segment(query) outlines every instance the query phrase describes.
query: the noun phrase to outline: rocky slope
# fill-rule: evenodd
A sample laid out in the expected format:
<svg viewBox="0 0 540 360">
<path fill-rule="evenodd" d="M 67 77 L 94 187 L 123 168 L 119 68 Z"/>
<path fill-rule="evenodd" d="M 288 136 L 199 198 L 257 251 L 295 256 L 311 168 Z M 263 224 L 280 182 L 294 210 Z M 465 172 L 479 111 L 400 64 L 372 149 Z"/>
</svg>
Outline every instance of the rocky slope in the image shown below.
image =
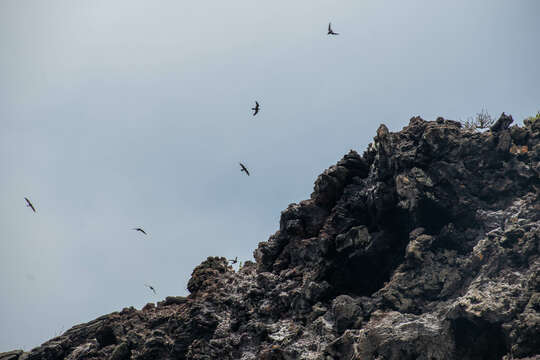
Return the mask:
<svg viewBox="0 0 540 360">
<path fill-rule="evenodd" d="M 528 121 L 523 127 L 511 126 L 512 118 L 503 114 L 490 130 L 483 133 L 462 129 L 460 123 L 439 118 L 431 123 L 415 116 L 401 132 L 392 133 L 382 124 L 364 156 L 351 151 L 317 178 L 311 199 L 292 205 L 281 213 L 280 228 L 267 242 L 260 243 L 254 254 L 256 262 L 248 262 L 236 273 L 223 257 L 211 257 L 194 269 L 188 288 L 191 294 L 187 298 L 171 297 L 155 305 L 149 304 L 139 311 L 130 307 L 75 327 L 27 353 L 17 352 L 0 355 L 0 360 L 69 359 L 348 359 L 531 359 L 540 357 L 540 164 L 540 122 Z"/>
</svg>

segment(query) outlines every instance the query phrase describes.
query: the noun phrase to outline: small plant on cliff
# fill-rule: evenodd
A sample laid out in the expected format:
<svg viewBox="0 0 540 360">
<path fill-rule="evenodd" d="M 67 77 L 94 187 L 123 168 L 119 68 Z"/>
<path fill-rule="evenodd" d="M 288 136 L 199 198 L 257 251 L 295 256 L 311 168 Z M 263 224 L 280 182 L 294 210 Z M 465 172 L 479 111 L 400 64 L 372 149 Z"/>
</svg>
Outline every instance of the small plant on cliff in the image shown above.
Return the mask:
<svg viewBox="0 0 540 360">
<path fill-rule="evenodd" d="M 465 121 L 463 122 L 463 126 L 467 129 L 477 130 L 478 129 L 486 129 L 491 127 L 494 123 L 494 121 L 489 113 L 484 108 L 479 114 L 478 112 L 474 118 L 470 117 Z"/>
<path fill-rule="evenodd" d="M 524 119 L 526 121 L 530 121 L 531 123 L 536 121 L 540 120 L 540 112 L 539 110 L 535 116 L 530 116 Z"/>
</svg>

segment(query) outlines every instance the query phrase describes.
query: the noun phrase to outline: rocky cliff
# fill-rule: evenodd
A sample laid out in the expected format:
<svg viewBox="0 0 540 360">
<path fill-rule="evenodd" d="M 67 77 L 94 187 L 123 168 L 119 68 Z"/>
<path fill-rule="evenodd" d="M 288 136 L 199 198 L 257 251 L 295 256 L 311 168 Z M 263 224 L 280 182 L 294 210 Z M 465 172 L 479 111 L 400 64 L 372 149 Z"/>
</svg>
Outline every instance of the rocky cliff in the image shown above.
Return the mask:
<svg viewBox="0 0 540 360">
<path fill-rule="evenodd" d="M 460 123 L 440 118 L 430 122 L 415 116 L 401 132 L 391 133 L 383 124 L 362 157 L 352 150 L 317 178 L 311 198 L 282 211 L 279 230 L 254 251 L 255 262 L 248 262 L 236 273 L 222 257 L 211 257 L 195 268 L 188 284 L 189 297 L 170 297 L 156 305 L 148 304 L 141 310 L 127 308 L 75 327 L 29 352 L 17 351 L 0 355 L 1 360 L 68 359 L 413 359 L 531 359 L 540 357 L 540 163 L 540 121 L 526 121 L 523 127 L 511 126 L 512 118 L 503 114 L 489 131 L 479 132 L 463 129 Z"/>
</svg>

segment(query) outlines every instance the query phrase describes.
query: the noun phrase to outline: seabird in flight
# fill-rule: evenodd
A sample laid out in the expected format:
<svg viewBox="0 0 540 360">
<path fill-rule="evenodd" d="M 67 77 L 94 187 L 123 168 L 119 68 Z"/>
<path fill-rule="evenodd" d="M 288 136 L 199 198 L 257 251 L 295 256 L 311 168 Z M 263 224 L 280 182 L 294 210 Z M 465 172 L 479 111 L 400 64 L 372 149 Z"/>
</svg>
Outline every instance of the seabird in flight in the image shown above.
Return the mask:
<svg viewBox="0 0 540 360">
<path fill-rule="evenodd" d="M 31 208 L 34 211 L 32 212 L 36 212 L 36 211 L 33 205 L 28 198 L 24 197 L 25 201 L 26 199 L 27 204 L 26 206 Z"/>
<path fill-rule="evenodd" d="M 328 35 L 339 35 L 339 33 L 335 33 L 332 29 L 331 27 L 331 23 L 329 23 L 328 28 Z"/>
<path fill-rule="evenodd" d="M 256 101 L 255 100 L 256 106 L 250 110 L 254 110 L 253 116 L 254 116 L 259 112 L 260 106 L 258 102 Z"/>
<path fill-rule="evenodd" d="M 230 264 L 236 264 L 238 261 L 237 257 L 233 258 L 235 259 L 229 260 L 228 261 L 232 263 Z"/>
<path fill-rule="evenodd" d="M 144 234 L 144 235 L 148 235 L 147 234 L 143 229 L 138 227 L 139 228 L 133 228 L 133 230 L 138 231 Z"/>
<path fill-rule="evenodd" d="M 146 284 L 144 285 L 150 289 L 150 290 L 154 292 L 155 295 L 156 293 L 156 291 L 154 287 L 150 285 Z"/>
<path fill-rule="evenodd" d="M 250 174 L 248 170 L 245 166 L 244 164 L 240 163 L 239 163 L 241 167 L 241 172 L 245 172 L 249 177 Z"/>
</svg>

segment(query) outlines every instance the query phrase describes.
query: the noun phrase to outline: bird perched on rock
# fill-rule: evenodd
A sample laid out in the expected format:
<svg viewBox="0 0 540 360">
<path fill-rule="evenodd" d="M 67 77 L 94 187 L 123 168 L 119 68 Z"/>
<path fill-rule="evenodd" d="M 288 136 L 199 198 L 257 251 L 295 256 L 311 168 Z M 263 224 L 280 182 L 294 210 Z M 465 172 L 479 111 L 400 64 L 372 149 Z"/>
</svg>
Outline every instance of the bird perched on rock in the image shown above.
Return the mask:
<svg viewBox="0 0 540 360">
<path fill-rule="evenodd" d="M 144 235 L 148 235 L 147 234 L 142 228 L 138 227 L 139 228 L 133 228 L 133 230 L 143 233 Z"/>
<path fill-rule="evenodd" d="M 27 204 L 26 206 L 31 208 L 35 214 L 36 211 L 33 205 L 28 198 L 24 197 L 24 200 L 25 198 Z"/>
<path fill-rule="evenodd" d="M 241 172 L 245 172 L 249 177 L 250 174 L 248 170 L 245 166 L 244 164 L 240 163 L 239 163 L 241 167 Z"/>
<path fill-rule="evenodd" d="M 234 259 L 230 260 L 227 260 L 232 263 L 230 264 L 236 264 L 238 262 L 238 258 L 236 256 Z"/>
<path fill-rule="evenodd" d="M 152 291 L 153 291 L 154 294 L 156 294 L 156 291 L 154 287 L 148 284 L 145 284 L 146 288 L 147 287 Z"/>
<path fill-rule="evenodd" d="M 254 110 L 253 116 L 254 116 L 259 112 L 260 106 L 258 102 L 256 100 L 255 103 L 256 104 L 254 108 L 251 108 L 251 110 Z"/>
<path fill-rule="evenodd" d="M 331 23 L 329 23 L 328 28 L 328 35 L 339 35 L 339 33 L 334 32 L 331 27 Z"/>
</svg>

